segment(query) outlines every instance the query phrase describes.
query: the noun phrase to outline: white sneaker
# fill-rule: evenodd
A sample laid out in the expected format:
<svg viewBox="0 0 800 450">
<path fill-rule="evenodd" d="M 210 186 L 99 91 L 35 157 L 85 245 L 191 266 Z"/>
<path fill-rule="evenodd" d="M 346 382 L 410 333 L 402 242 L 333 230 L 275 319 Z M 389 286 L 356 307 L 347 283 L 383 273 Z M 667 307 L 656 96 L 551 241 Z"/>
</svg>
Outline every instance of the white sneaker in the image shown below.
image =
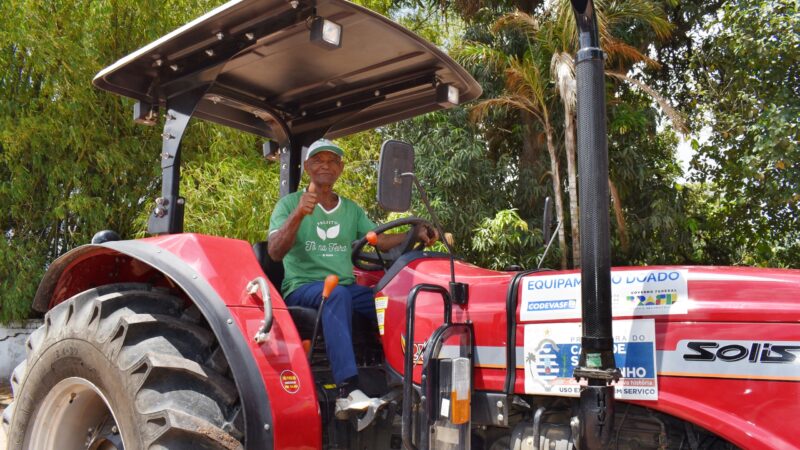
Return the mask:
<svg viewBox="0 0 800 450">
<path fill-rule="evenodd" d="M 370 405 L 374 404 L 379 407 L 382 402 L 381 399 L 369 397 L 359 389 L 356 389 L 349 394 L 346 398 L 336 398 L 335 414 L 338 419 L 347 419 L 352 411 L 364 411 L 369 408 Z"/>
</svg>

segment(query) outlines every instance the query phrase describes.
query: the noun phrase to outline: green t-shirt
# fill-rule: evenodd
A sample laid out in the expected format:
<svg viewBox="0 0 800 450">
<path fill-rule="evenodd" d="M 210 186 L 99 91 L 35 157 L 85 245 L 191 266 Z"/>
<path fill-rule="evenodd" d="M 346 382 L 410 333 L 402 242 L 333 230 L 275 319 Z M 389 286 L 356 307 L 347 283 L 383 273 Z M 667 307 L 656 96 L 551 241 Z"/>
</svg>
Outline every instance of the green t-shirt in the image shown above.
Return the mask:
<svg viewBox="0 0 800 450">
<path fill-rule="evenodd" d="M 311 282 L 324 280 L 327 275 L 334 274 L 339 277 L 339 284 L 346 285 L 355 283 L 351 258 L 351 243 L 362 237 L 376 226 L 354 201 L 339 196 L 339 204 L 328 212 L 320 205 L 316 206 L 313 213 L 303 218 L 293 245 L 284 258 L 285 277 L 281 288 L 284 298 L 301 285 Z M 285 196 L 279 200 L 270 219 L 269 234 L 277 231 L 296 208 L 303 193 L 299 191 Z"/>
</svg>

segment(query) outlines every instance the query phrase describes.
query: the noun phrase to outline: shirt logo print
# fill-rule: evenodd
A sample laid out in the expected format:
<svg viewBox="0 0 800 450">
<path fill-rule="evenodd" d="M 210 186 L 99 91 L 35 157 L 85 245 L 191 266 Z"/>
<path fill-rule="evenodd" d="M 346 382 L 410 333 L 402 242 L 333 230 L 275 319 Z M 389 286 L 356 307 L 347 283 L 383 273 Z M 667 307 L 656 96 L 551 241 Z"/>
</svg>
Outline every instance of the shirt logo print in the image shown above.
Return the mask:
<svg viewBox="0 0 800 450">
<path fill-rule="evenodd" d="M 319 225 L 316 229 L 317 230 L 317 234 L 322 241 L 329 239 L 334 239 L 339 236 L 340 228 L 338 224 L 331 227 L 326 230 L 322 229 Z"/>
</svg>

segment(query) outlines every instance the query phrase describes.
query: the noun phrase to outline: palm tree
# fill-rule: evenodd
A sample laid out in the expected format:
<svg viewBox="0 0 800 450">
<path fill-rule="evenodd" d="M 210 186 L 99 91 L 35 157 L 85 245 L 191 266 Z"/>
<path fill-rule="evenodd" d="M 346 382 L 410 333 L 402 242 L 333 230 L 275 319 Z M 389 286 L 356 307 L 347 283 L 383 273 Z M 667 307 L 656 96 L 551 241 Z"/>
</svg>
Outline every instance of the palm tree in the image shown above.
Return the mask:
<svg viewBox="0 0 800 450">
<path fill-rule="evenodd" d="M 581 267 L 579 216 L 577 182 L 576 153 L 577 147 L 576 142 L 575 111 L 577 99 L 575 69 L 571 55 L 565 52 L 554 52 L 551 61 L 550 69 L 551 75 L 555 80 L 554 86 L 562 101 L 564 112 L 564 126 L 565 146 L 567 157 L 568 187 L 570 210 L 570 219 L 573 262 L 573 267 Z"/>
<path fill-rule="evenodd" d="M 542 27 L 535 18 L 525 12 L 517 11 L 498 20 L 496 28 L 511 27 L 519 29 L 539 44 L 542 52 L 551 53 L 550 74 L 553 80 L 553 85 L 562 102 L 564 110 L 564 129 L 567 166 L 573 262 L 575 267 L 580 267 L 580 242 L 577 182 L 575 113 L 576 99 L 575 69 L 572 54 L 577 45 L 577 34 L 571 5 L 568 0 L 559 0 L 550 5 L 542 15 L 547 22 Z M 615 1 L 599 0 L 594 3 L 597 10 L 601 44 L 607 55 L 607 64 L 615 66 L 617 71 L 607 71 L 608 75 L 635 85 L 656 101 L 678 130 L 685 132 L 686 128 L 680 115 L 654 90 L 642 82 L 625 75 L 631 65 L 642 62 L 653 67 L 658 67 L 658 63 L 631 46 L 615 38 L 609 31 L 624 21 L 641 22 L 647 26 L 661 39 L 668 37 L 671 27 L 659 5 L 647 0 Z M 609 178 L 615 215 L 623 249 L 627 248 L 626 226 L 619 194 L 613 183 Z"/>
<path fill-rule="evenodd" d="M 535 43 L 540 59 L 546 60 L 548 54 L 552 53 L 550 60 L 550 75 L 555 82 L 555 91 L 560 97 L 564 106 L 565 134 L 565 146 L 567 157 L 568 188 L 572 250 L 574 268 L 580 266 L 580 243 L 578 197 L 577 188 L 575 128 L 574 112 L 576 102 L 575 81 L 575 71 L 571 55 L 552 44 L 560 34 L 552 32 L 557 28 L 552 23 L 545 27 L 540 26 L 536 18 L 525 12 L 519 10 L 502 17 L 495 23 L 495 30 L 516 29 L 524 32 L 530 42 Z M 565 228 L 566 223 L 562 222 Z"/>
<path fill-rule="evenodd" d="M 550 120 L 550 111 L 549 106 L 553 99 L 548 84 L 547 70 L 543 66 L 541 56 L 533 46 L 529 45 L 527 50 L 521 55 L 512 55 L 483 44 L 471 44 L 461 50 L 460 56 L 467 61 L 481 61 L 503 71 L 505 75 L 505 93 L 499 97 L 485 100 L 477 104 L 470 112 L 474 121 L 484 117 L 491 108 L 498 107 L 517 109 L 527 118 L 531 118 L 542 126 L 551 167 L 550 173 L 555 201 L 557 219 L 563 224 L 564 220 L 559 161 L 558 155 L 554 139 L 555 130 Z M 561 269 L 567 269 L 567 251 L 565 234 L 563 225 L 558 232 L 558 238 L 561 257 Z M 533 139 L 531 127 L 526 127 L 526 139 Z"/>
</svg>

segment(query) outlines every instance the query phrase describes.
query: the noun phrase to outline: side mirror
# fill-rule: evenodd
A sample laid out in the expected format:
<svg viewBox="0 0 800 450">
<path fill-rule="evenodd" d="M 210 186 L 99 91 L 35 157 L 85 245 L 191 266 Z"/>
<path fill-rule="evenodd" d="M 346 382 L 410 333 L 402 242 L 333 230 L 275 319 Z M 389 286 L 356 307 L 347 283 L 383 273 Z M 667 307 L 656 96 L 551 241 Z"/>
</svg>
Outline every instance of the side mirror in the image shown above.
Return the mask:
<svg viewBox="0 0 800 450">
<path fill-rule="evenodd" d="M 379 162 L 379 167 L 377 193 L 378 204 L 385 210 L 393 212 L 405 212 L 410 208 L 412 184 L 412 176 L 400 176 L 404 174 L 414 172 L 414 149 L 410 144 L 394 140 L 387 140 L 382 144 Z"/>
<path fill-rule="evenodd" d="M 551 197 L 546 197 L 545 201 L 543 221 L 542 229 L 543 243 L 546 246 L 549 242 L 551 238 L 552 234 L 553 203 Z"/>
</svg>

